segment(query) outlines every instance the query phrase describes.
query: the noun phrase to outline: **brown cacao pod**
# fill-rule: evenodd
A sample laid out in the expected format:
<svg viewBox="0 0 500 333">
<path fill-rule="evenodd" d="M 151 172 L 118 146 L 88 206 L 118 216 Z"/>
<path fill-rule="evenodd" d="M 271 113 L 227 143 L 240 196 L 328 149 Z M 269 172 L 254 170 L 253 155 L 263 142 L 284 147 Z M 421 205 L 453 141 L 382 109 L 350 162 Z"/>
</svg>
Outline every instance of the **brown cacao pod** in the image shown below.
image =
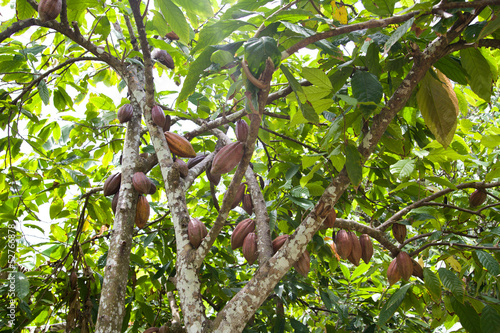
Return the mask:
<svg viewBox="0 0 500 333">
<path fill-rule="evenodd" d="M 165 122 L 163 127 L 163 131 L 165 132 L 170 130 L 171 123 L 171 119 L 170 115 L 165 115 Z"/>
<path fill-rule="evenodd" d="M 170 328 L 166 325 L 162 325 L 159 329 L 159 331 L 157 332 L 162 333 L 168 333 L 170 332 Z"/>
<path fill-rule="evenodd" d="M 231 246 L 233 250 L 237 249 L 243 245 L 244 240 L 248 234 L 255 231 L 255 223 L 253 219 L 247 218 L 249 219 L 245 219 L 238 223 L 231 236 Z"/>
<path fill-rule="evenodd" d="M 194 167 L 206 158 L 207 154 L 200 154 L 193 158 L 189 159 L 187 163 L 188 169 L 190 169 Z"/>
<path fill-rule="evenodd" d="M 390 285 L 392 285 L 399 281 L 401 278 L 401 274 L 397 266 L 397 261 L 395 257 L 391 262 L 388 268 L 387 273 L 387 277 Z"/>
<path fill-rule="evenodd" d="M 307 277 L 310 270 L 310 257 L 309 253 L 306 249 L 305 252 L 300 256 L 298 260 L 294 265 L 294 267 L 298 273 L 305 277 Z"/>
<path fill-rule="evenodd" d="M 155 194 L 157 189 L 155 184 L 150 180 L 149 179 L 150 183 L 150 187 L 148 192 L 146 193 L 151 195 Z"/>
<path fill-rule="evenodd" d="M 258 258 L 257 243 L 256 235 L 253 231 L 247 235 L 246 236 L 243 242 L 242 249 L 243 254 L 248 263 L 248 264 L 252 265 L 257 259 Z"/>
<path fill-rule="evenodd" d="M 350 238 L 348 234 L 345 230 L 341 229 L 336 235 L 336 240 L 335 238 L 337 252 L 342 259 L 347 259 L 350 254 L 352 250 L 352 244 L 350 240 Z"/>
<path fill-rule="evenodd" d="M 163 110 L 160 106 L 156 105 L 152 107 L 151 113 L 152 119 L 155 124 L 160 127 L 163 128 L 165 124 L 166 119 L 165 114 Z"/>
<path fill-rule="evenodd" d="M 104 196 L 107 196 L 112 195 L 117 193 L 120 187 L 121 181 L 121 173 L 115 173 L 107 178 L 103 186 L 103 192 Z"/>
<path fill-rule="evenodd" d="M 133 108 L 131 104 L 125 104 L 119 108 L 117 115 L 117 117 L 120 123 L 125 123 L 129 121 L 132 117 L 133 115 Z"/>
<path fill-rule="evenodd" d="M 406 238 L 407 231 L 406 226 L 407 225 L 396 223 L 395 222 L 392 226 L 392 230 L 393 236 L 399 243 L 403 243 Z"/>
<path fill-rule="evenodd" d="M 165 35 L 165 37 L 170 39 L 171 40 L 179 40 L 179 36 L 173 31 L 170 32 Z"/>
<path fill-rule="evenodd" d="M 243 156 L 244 150 L 244 146 L 241 142 L 237 141 L 225 146 L 216 154 L 212 163 L 211 172 L 213 174 L 223 174 L 228 172 L 238 165 Z"/>
<path fill-rule="evenodd" d="M 182 160 L 177 158 L 175 161 L 176 165 L 177 164 L 179 171 L 181 177 L 183 178 L 187 177 L 189 169 L 187 163 Z"/>
<path fill-rule="evenodd" d="M 170 151 L 180 157 L 184 157 L 191 158 L 196 157 L 196 154 L 191 144 L 187 139 L 182 136 L 172 132 L 167 131 L 164 133 L 167 142 L 169 146 Z"/>
<path fill-rule="evenodd" d="M 279 250 L 289 237 L 289 235 L 285 234 L 277 237 L 272 241 L 273 253 L 275 253 Z"/>
<path fill-rule="evenodd" d="M 158 49 L 154 51 L 153 56 L 154 59 L 162 64 L 168 68 L 172 69 L 176 68 L 172 57 L 167 51 L 159 49 Z"/>
<path fill-rule="evenodd" d="M 251 196 L 250 194 L 244 194 L 242 202 L 243 209 L 245 210 L 248 215 L 252 215 L 253 209 L 253 205 L 252 201 Z"/>
<path fill-rule="evenodd" d="M 133 176 L 132 181 L 133 187 L 134 185 L 135 190 L 141 194 L 145 194 L 149 193 L 151 186 L 151 182 L 147 176 L 142 172 L 135 172 Z"/>
<path fill-rule="evenodd" d="M 362 251 L 362 253 L 361 257 L 366 264 L 368 264 L 370 260 L 374 253 L 373 246 L 370 236 L 366 234 L 362 234 L 359 239 Z"/>
<path fill-rule="evenodd" d="M 231 209 L 233 209 L 240 204 L 240 203 L 243 199 L 244 195 L 244 192 L 246 187 L 245 183 L 241 183 L 237 191 L 234 199 L 231 205 Z"/>
<path fill-rule="evenodd" d="M 215 175 L 210 172 L 211 168 L 210 166 L 206 168 L 206 173 L 208 180 L 216 186 L 220 183 L 221 177 L 221 175 L 219 174 L 215 174 Z"/>
<path fill-rule="evenodd" d="M 144 228 L 149 218 L 150 212 L 150 206 L 145 196 L 140 195 L 138 199 L 136 211 L 135 223 L 137 227 L 142 228 L 140 229 Z"/>
<path fill-rule="evenodd" d="M 157 327 L 151 327 L 147 329 L 142 333 L 152 333 L 159 332 L 159 328 Z"/>
<path fill-rule="evenodd" d="M 336 220 L 336 213 L 334 209 L 332 209 L 331 213 L 326 217 L 321 227 L 320 226 L 320 230 L 325 230 L 329 228 L 333 228 Z"/>
<path fill-rule="evenodd" d="M 112 210 L 115 215 L 116 213 L 117 205 L 119 197 L 119 190 L 114 196 L 112 200 Z"/>
<path fill-rule="evenodd" d="M 243 143 L 246 142 L 249 130 L 249 126 L 248 125 L 244 120 L 241 119 L 236 122 L 235 132 L 237 140 Z"/>
<path fill-rule="evenodd" d="M 412 261 L 413 267 L 412 274 L 413 276 L 418 277 L 422 279 L 424 278 L 423 271 L 423 269 L 417 261 L 413 260 Z"/>
<path fill-rule="evenodd" d="M 194 248 L 197 248 L 201 243 L 203 239 L 208 233 L 208 231 L 206 227 L 199 219 L 195 218 L 191 218 L 188 224 L 188 234 L 189 240 L 191 244 Z"/>
<path fill-rule="evenodd" d="M 362 249 L 358 238 L 354 232 L 351 231 L 348 233 L 352 247 L 351 251 L 348 257 L 348 260 L 355 265 L 358 266 L 362 255 Z"/>
<path fill-rule="evenodd" d="M 139 154 L 140 158 L 145 160 L 148 159 L 149 155 L 148 153 L 144 152 Z"/>
<path fill-rule="evenodd" d="M 75 270 L 72 270 L 70 276 L 70 284 L 73 290 L 77 288 L 78 278 L 77 274 Z"/>
<path fill-rule="evenodd" d="M 58 17 L 62 9 L 62 0 L 40 0 L 38 7 L 38 11 L 40 19 L 43 22 L 53 20 Z"/>
<path fill-rule="evenodd" d="M 411 257 L 405 252 L 401 251 L 397 256 L 396 258 L 397 264 L 397 268 L 399 271 L 403 280 L 408 281 L 411 276 L 413 272 L 413 263 Z"/>
<path fill-rule="evenodd" d="M 477 189 L 470 195 L 469 200 L 470 206 L 475 207 L 482 205 L 485 202 L 487 198 L 487 192 L 481 189 Z"/>
</svg>

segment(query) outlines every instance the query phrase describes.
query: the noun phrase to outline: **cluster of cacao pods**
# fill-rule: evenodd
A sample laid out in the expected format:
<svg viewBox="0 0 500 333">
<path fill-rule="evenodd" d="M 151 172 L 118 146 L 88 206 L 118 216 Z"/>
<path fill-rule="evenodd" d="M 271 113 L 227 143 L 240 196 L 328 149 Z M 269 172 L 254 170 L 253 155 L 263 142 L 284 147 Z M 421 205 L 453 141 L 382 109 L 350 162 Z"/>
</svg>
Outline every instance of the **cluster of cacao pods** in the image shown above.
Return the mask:
<svg viewBox="0 0 500 333">
<path fill-rule="evenodd" d="M 39 16 L 41 21 L 44 22 L 56 19 L 59 15 L 62 9 L 62 0 L 40 0 L 39 4 L 38 5 L 38 10 Z"/>
<path fill-rule="evenodd" d="M 242 247 L 242 252 L 247 262 L 251 265 L 257 260 L 258 256 L 257 244 L 257 240 L 255 232 L 255 223 L 253 219 L 248 218 L 243 220 L 238 223 L 231 236 L 231 246 L 233 250 Z"/>
<path fill-rule="evenodd" d="M 190 218 L 190 220 L 188 224 L 188 235 L 189 241 L 194 248 L 198 248 L 201 243 L 203 239 L 208 233 L 208 231 L 206 227 L 202 221 L 196 218 Z"/>
<path fill-rule="evenodd" d="M 408 281 L 412 274 L 413 274 L 414 266 L 413 262 L 410 256 L 406 252 L 402 251 L 392 260 L 389 266 L 387 272 L 387 276 L 390 286 L 397 282 L 401 279 Z"/>
<path fill-rule="evenodd" d="M 321 225 L 320 230 L 325 230 L 334 227 L 337 216 L 335 211 L 333 208 L 332 210 L 328 216 L 327 216 L 323 222 L 322 227 Z"/>
<path fill-rule="evenodd" d="M 239 205 L 241 202 L 243 208 L 248 215 L 252 215 L 253 209 L 253 204 L 250 192 L 248 190 L 247 183 L 245 182 L 240 184 L 235 197 L 231 205 L 231 209 L 233 209 Z"/>
<path fill-rule="evenodd" d="M 300 274 L 305 277 L 307 277 L 310 270 L 310 257 L 309 253 L 306 249 L 303 254 L 302 254 L 294 265 L 295 270 Z M 275 238 L 272 242 L 273 253 L 275 254 L 283 245 L 288 239 L 289 235 L 284 234 L 286 235 L 281 235 Z"/>
<path fill-rule="evenodd" d="M 153 59 L 154 59 L 170 69 L 174 69 L 175 65 L 172 57 L 167 51 L 160 49 L 156 49 L 153 53 L 152 55 Z"/>
<path fill-rule="evenodd" d="M 332 246 L 332 251 L 340 256 L 340 258 L 349 260 L 352 263 L 358 267 L 361 258 L 366 263 L 368 263 L 373 255 L 373 245 L 371 239 L 367 234 L 362 234 L 359 239 L 353 231 L 348 232 L 342 229 L 336 234 L 335 238 L 335 242 Z"/>
<path fill-rule="evenodd" d="M 392 232 L 393 236 L 398 242 L 402 244 L 406 238 L 407 232 L 407 230 L 406 225 L 398 223 L 394 223 L 392 226 Z"/>
<path fill-rule="evenodd" d="M 476 189 L 469 197 L 469 202 L 471 207 L 476 207 L 481 205 L 486 201 L 487 197 L 487 193 L 485 190 L 481 189 Z"/>
</svg>

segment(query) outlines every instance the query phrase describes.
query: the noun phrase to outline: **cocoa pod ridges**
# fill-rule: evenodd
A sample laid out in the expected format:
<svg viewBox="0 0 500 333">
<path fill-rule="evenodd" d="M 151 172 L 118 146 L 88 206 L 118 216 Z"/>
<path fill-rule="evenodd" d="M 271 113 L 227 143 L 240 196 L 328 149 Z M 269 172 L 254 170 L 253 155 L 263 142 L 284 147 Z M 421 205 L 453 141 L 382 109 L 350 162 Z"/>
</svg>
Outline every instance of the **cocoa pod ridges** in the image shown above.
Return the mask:
<svg viewBox="0 0 500 333">
<path fill-rule="evenodd" d="M 204 160 L 207 155 L 208 154 L 200 154 L 193 158 L 189 159 L 187 163 L 188 169 L 190 169 L 194 167 L 202 161 Z"/>
<path fill-rule="evenodd" d="M 248 215 L 251 215 L 253 211 L 253 203 L 250 194 L 244 194 L 242 202 L 243 209 L 245 210 Z"/>
<path fill-rule="evenodd" d="M 257 244 L 256 233 L 252 232 L 247 235 L 246 236 L 243 242 L 242 249 L 243 254 L 248 263 L 251 265 L 256 261 L 258 257 Z"/>
<path fill-rule="evenodd" d="M 112 195 L 117 193 L 120 187 L 121 183 L 121 173 L 115 173 L 107 178 L 103 186 L 103 192 L 104 196 L 107 196 Z"/>
<path fill-rule="evenodd" d="M 176 163 L 178 167 L 180 175 L 183 178 L 187 177 L 189 171 L 187 163 L 182 160 L 177 158 L 174 163 Z"/>
<path fill-rule="evenodd" d="M 387 277 L 390 285 L 392 285 L 399 281 L 401 278 L 401 274 L 398 268 L 397 267 L 397 261 L 395 257 L 391 262 L 388 268 L 387 273 Z"/>
<path fill-rule="evenodd" d="M 194 248 L 197 248 L 201 243 L 203 239 L 208 233 L 208 231 L 206 227 L 199 219 L 195 218 L 191 218 L 188 224 L 188 237 L 191 244 Z"/>
<path fill-rule="evenodd" d="M 237 141 L 225 146 L 216 154 L 212 163 L 211 172 L 213 174 L 222 174 L 226 173 L 230 171 L 236 167 L 242 158 L 244 151 L 244 146 L 241 142 Z"/>
<path fill-rule="evenodd" d="M 122 123 L 122 124 L 127 122 L 132 118 L 133 114 L 133 108 L 131 104 L 125 104 L 119 108 L 117 115 L 117 117 L 120 123 Z"/>
<path fill-rule="evenodd" d="M 348 260 L 356 266 L 358 266 L 359 265 L 362 254 L 362 249 L 358 238 L 354 232 L 350 231 L 348 234 L 352 247 L 351 251 L 348 257 Z"/>
<path fill-rule="evenodd" d="M 411 276 L 413 272 L 413 263 L 411 257 L 405 252 L 401 251 L 397 256 L 396 258 L 397 264 L 397 268 L 400 273 L 400 274 L 403 279 L 404 280 L 408 281 Z"/>
<path fill-rule="evenodd" d="M 136 209 L 136 213 L 135 222 L 136 226 L 140 228 L 144 228 L 149 218 L 150 212 L 150 206 L 145 196 L 139 195 L 139 196 Z"/>
<path fill-rule="evenodd" d="M 164 132 L 166 140 L 168 144 L 170 151 L 180 157 L 184 157 L 191 158 L 196 157 L 196 153 L 193 148 L 191 144 L 187 139 L 180 135 L 172 132 L 168 131 Z"/>
<path fill-rule="evenodd" d="M 141 194 L 148 194 L 151 188 L 151 182 L 146 175 L 142 172 L 135 172 L 133 176 L 132 181 L 133 187 L 134 185 L 135 190 Z"/>
<path fill-rule="evenodd" d="M 240 221 L 234 230 L 231 236 L 231 246 L 233 250 L 237 249 L 243 245 L 244 240 L 248 234 L 255 231 L 255 223 L 253 219 L 248 218 L 244 220 Z"/>
<path fill-rule="evenodd" d="M 407 225 L 396 223 L 395 222 L 392 226 L 392 230 L 393 236 L 399 243 L 403 243 L 406 238 L 407 231 L 406 226 Z"/>
<path fill-rule="evenodd" d="M 165 114 L 163 110 L 160 106 L 156 105 L 152 107 L 151 112 L 152 119 L 155 124 L 160 127 L 163 128 L 165 124 L 166 119 Z"/>
<path fill-rule="evenodd" d="M 310 270 L 310 257 L 309 253 L 306 249 L 305 252 L 300 256 L 298 260 L 294 265 L 294 267 L 298 273 L 305 277 L 307 277 Z"/>
<path fill-rule="evenodd" d="M 352 244 L 350 240 L 350 238 L 348 234 L 345 230 L 341 229 L 336 235 L 335 239 L 337 252 L 342 259 L 347 259 L 350 254 L 352 250 Z"/>
<path fill-rule="evenodd" d="M 368 264 L 370 260 L 374 253 L 373 246 L 370 236 L 366 234 L 362 234 L 359 239 L 362 251 L 362 253 L 361 257 L 366 264 Z"/>
<path fill-rule="evenodd" d="M 62 9 L 62 0 L 40 0 L 39 4 L 38 5 L 38 10 L 39 16 L 41 21 L 44 22 L 56 19 L 59 15 Z"/>
<path fill-rule="evenodd" d="M 477 189 L 470 195 L 469 200 L 470 206 L 475 207 L 482 205 L 486 200 L 487 198 L 487 192 L 481 189 Z"/>
<path fill-rule="evenodd" d="M 246 142 L 249 130 L 249 126 L 248 125 L 244 120 L 241 119 L 236 122 L 235 132 L 237 140 L 243 143 L 244 142 Z"/>
<path fill-rule="evenodd" d="M 322 227 L 321 225 L 320 230 L 325 230 L 331 228 L 333 228 L 336 220 L 336 213 L 334 209 L 332 209 L 331 213 L 327 216 L 323 222 Z"/>
<path fill-rule="evenodd" d="M 277 237 L 272 241 L 273 253 L 275 253 L 279 250 L 289 237 L 289 235 L 285 234 Z"/>
</svg>

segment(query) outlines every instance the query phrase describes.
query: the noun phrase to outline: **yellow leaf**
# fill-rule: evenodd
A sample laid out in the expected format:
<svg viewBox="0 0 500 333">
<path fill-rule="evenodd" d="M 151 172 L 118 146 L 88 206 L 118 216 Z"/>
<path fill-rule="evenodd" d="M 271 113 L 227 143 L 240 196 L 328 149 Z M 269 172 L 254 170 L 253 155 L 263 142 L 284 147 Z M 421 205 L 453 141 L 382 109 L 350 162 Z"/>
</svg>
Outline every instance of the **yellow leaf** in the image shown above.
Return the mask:
<svg viewBox="0 0 500 333">
<path fill-rule="evenodd" d="M 348 20 L 347 15 L 347 11 L 346 7 L 342 4 L 337 4 L 335 0 L 331 2 L 332 10 L 332 18 L 342 24 L 347 24 Z"/>
<path fill-rule="evenodd" d="M 455 258 L 451 257 L 451 256 L 444 260 L 451 266 L 452 270 L 453 268 L 456 272 L 460 272 L 461 270 L 461 265 Z"/>
</svg>

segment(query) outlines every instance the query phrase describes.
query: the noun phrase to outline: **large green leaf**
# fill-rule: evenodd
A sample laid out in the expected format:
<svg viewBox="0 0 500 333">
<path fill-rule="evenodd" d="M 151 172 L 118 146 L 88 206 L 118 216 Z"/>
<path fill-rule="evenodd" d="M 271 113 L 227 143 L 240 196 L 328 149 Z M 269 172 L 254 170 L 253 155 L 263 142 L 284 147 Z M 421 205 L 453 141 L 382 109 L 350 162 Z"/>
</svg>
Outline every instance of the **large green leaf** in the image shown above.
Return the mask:
<svg viewBox="0 0 500 333">
<path fill-rule="evenodd" d="M 398 41 L 402 38 L 411 27 L 414 21 L 414 17 L 413 17 L 407 21 L 396 29 L 396 31 L 394 31 L 386 42 L 384 46 L 384 53 L 388 53 L 391 47 Z"/>
<path fill-rule="evenodd" d="M 16 8 L 17 18 L 20 20 L 24 20 L 33 17 L 33 14 L 36 12 L 30 4 L 25 0 L 16 0 Z"/>
<path fill-rule="evenodd" d="M 404 159 L 399 161 L 392 165 L 391 165 L 390 169 L 391 173 L 395 174 L 396 175 L 400 178 L 405 178 L 411 175 L 415 169 L 415 161 L 412 159 Z"/>
<path fill-rule="evenodd" d="M 441 298 L 441 284 L 438 278 L 434 272 L 433 272 L 428 268 L 424 268 L 423 270 L 425 287 L 426 287 L 430 294 L 432 298 L 435 302 L 440 302 Z"/>
<path fill-rule="evenodd" d="M 460 322 L 467 332 L 474 333 L 481 333 L 481 322 L 479 316 L 475 310 L 469 303 L 465 302 L 463 303 L 452 296 L 450 296 L 450 302 L 453 308 L 454 312 L 459 316 Z"/>
<path fill-rule="evenodd" d="M 461 302 L 463 301 L 464 293 L 464 288 L 460 279 L 451 271 L 443 267 L 438 270 L 439 277 L 444 287 L 451 291 L 455 297 L 459 299 L 460 303 Z"/>
<path fill-rule="evenodd" d="M 385 324 L 394 314 L 403 301 L 408 290 L 411 286 L 411 284 L 406 284 L 394 293 L 384 305 L 381 310 L 378 320 L 378 326 L 384 326 Z"/>
<path fill-rule="evenodd" d="M 468 73 L 468 77 L 471 89 L 480 97 L 489 103 L 490 100 L 493 76 L 489 64 L 479 50 L 474 48 L 461 49 L 460 54 L 462 65 Z"/>
<path fill-rule="evenodd" d="M 211 25 L 206 26 L 201 30 L 199 35 L 198 42 L 192 51 L 193 54 L 204 49 L 206 47 L 210 45 L 214 45 L 218 44 L 231 34 L 234 31 L 243 26 L 249 25 L 249 23 L 244 21 L 238 20 L 228 20 L 226 21 L 220 21 Z"/>
<path fill-rule="evenodd" d="M 184 101 L 188 97 L 193 93 L 200 78 L 205 69 L 210 66 L 211 62 L 211 54 L 217 50 L 213 47 L 208 47 L 203 51 L 189 67 L 187 75 L 177 100 L 177 104 Z"/>
<path fill-rule="evenodd" d="M 476 250 L 475 253 L 478 258 L 479 262 L 488 270 L 488 272 L 494 276 L 496 276 L 500 274 L 500 266 L 498 262 L 493 256 L 486 252 L 481 250 Z"/>
<path fill-rule="evenodd" d="M 481 326 L 481 329 L 482 333 L 500 333 L 500 314 L 491 306 L 487 305 L 482 309 L 480 322 Z"/>
<path fill-rule="evenodd" d="M 182 42 L 187 44 L 189 40 L 190 32 L 190 28 L 188 23 L 182 11 L 170 0 L 155 0 L 156 8 L 159 8 L 165 19 L 168 23 L 173 31 L 177 34 Z"/>
<path fill-rule="evenodd" d="M 393 14 L 396 1 L 394 0 L 376 0 L 378 1 L 370 0 L 363 0 L 362 2 L 366 9 L 367 10 L 377 15 L 382 16 L 389 16 Z"/>
<path fill-rule="evenodd" d="M 356 146 L 350 142 L 345 148 L 346 150 L 346 161 L 345 163 L 348 175 L 351 182 L 355 187 L 359 186 L 362 179 L 362 162 L 361 156 Z"/>
<path fill-rule="evenodd" d="M 361 105 L 361 109 L 366 112 L 372 111 L 377 108 L 377 104 L 381 101 L 383 94 L 383 90 L 382 86 L 375 75 L 371 73 L 364 71 L 358 71 L 353 74 L 351 81 L 353 96 L 361 103 L 367 103 Z"/>
<path fill-rule="evenodd" d="M 203 18 L 207 18 L 213 16 L 213 12 L 211 4 L 209 0 L 173 0 L 175 4 L 183 8 L 186 12 L 188 16 L 195 14 Z"/>
<path fill-rule="evenodd" d="M 417 102 L 421 113 L 427 126 L 436 137 L 436 140 L 446 148 L 452 142 L 457 125 L 457 117 L 459 113 L 458 102 L 456 95 L 447 77 L 440 72 L 436 71 L 437 78 L 429 71 L 425 76 L 421 82 L 420 87 L 417 93 Z"/>
</svg>

